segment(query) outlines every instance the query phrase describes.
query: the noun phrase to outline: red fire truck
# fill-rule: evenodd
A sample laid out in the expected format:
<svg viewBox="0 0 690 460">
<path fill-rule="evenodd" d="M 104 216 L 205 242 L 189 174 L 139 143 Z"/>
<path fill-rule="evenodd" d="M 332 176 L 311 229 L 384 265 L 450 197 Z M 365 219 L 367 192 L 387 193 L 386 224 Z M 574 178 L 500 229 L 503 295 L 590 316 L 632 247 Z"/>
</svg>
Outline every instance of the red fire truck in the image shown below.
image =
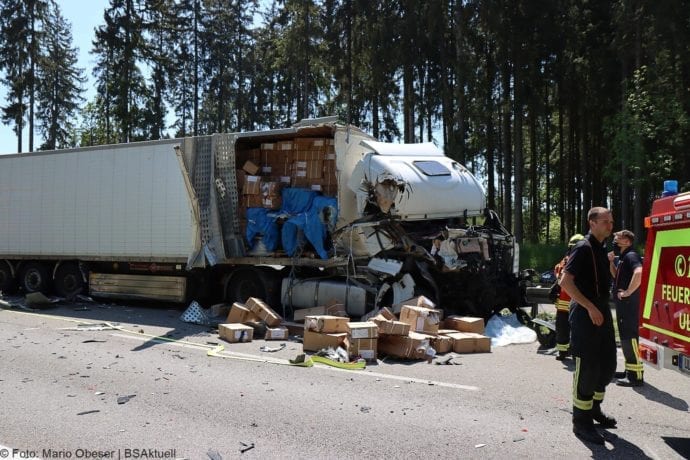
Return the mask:
<svg viewBox="0 0 690 460">
<path fill-rule="evenodd" d="M 640 337 L 639 346 L 641 358 L 650 365 L 658 369 L 672 369 L 690 376 L 690 192 L 676 194 L 673 188 L 677 188 L 675 181 L 666 181 L 664 195 L 653 203 L 651 215 L 644 220 L 647 234 L 641 289 L 640 320 Z"/>
</svg>

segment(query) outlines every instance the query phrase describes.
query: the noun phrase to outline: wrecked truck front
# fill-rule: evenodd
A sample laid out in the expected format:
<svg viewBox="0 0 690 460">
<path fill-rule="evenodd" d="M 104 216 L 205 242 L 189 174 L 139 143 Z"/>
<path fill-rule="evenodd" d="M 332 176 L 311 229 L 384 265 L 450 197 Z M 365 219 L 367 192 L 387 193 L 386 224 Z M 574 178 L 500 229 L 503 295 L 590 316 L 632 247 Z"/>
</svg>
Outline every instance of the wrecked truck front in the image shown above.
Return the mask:
<svg viewBox="0 0 690 460">
<path fill-rule="evenodd" d="M 362 268 L 379 288 L 376 297 L 376 305 L 395 304 L 419 294 L 432 298 L 446 311 L 471 314 L 486 317 L 505 307 L 515 309 L 522 304 L 517 279 L 517 246 L 512 236 L 502 225 L 496 213 L 487 209 L 484 189 L 473 174 L 463 166 L 444 155 L 434 144 L 391 144 L 362 139 L 360 157 L 347 181 L 348 188 L 356 195 L 356 212 L 341 242 L 351 253 L 366 258 L 367 266 Z"/>
</svg>

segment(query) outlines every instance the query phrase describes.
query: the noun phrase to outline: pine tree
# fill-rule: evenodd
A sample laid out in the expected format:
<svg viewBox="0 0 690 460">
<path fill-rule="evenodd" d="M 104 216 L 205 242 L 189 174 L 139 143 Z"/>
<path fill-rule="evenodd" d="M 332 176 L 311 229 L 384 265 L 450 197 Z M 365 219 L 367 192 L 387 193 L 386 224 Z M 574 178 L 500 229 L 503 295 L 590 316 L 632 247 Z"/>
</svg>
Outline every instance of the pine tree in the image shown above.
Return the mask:
<svg viewBox="0 0 690 460">
<path fill-rule="evenodd" d="M 29 26 L 28 3 L 23 0 L 5 0 L 0 6 L 0 70 L 4 71 L 3 83 L 7 86 L 6 100 L 8 104 L 2 108 L 2 121 L 7 125 L 13 124 L 13 130 L 17 138 L 17 152 L 23 152 L 22 138 L 27 108 L 27 85 L 30 68 L 29 55 L 30 31 Z"/>
<path fill-rule="evenodd" d="M 37 93 L 38 105 L 37 117 L 40 131 L 44 139 L 41 149 L 49 149 L 64 148 L 71 145 L 70 137 L 75 126 L 75 119 L 80 103 L 84 100 L 81 96 L 82 86 L 86 80 L 83 74 L 83 69 L 77 67 L 77 50 L 72 47 L 72 37 L 70 25 L 61 15 L 59 10 L 55 5 L 50 14 L 37 75 L 40 82 Z"/>
</svg>

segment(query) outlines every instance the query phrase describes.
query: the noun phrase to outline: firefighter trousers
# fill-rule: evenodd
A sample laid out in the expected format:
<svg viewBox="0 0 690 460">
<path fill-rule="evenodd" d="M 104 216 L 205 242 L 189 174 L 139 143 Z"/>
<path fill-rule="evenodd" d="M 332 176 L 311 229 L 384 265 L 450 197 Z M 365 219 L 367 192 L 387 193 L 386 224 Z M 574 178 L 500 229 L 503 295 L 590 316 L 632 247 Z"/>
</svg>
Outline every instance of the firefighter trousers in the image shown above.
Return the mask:
<svg viewBox="0 0 690 460">
<path fill-rule="evenodd" d="M 573 406 L 584 411 L 591 411 L 595 401 L 602 402 L 605 395 L 605 388 L 614 376 L 616 365 L 616 347 L 613 320 L 608 304 L 608 298 L 597 302 L 604 316 L 604 323 L 600 326 L 595 326 L 592 322 L 586 309 L 576 304 L 571 308 L 570 315 L 571 337 L 571 353 L 575 359 L 575 371 L 573 377 Z"/>
<path fill-rule="evenodd" d="M 629 297 L 622 299 L 615 298 L 616 314 L 616 319 L 618 327 L 622 351 L 625 359 L 625 369 L 626 373 L 631 380 L 643 380 L 643 364 L 640 358 L 639 351 L 639 290 Z"/>
<path fill-rule="evenodd" d="M 562 309 L 557 302 L 556 319 L 555 323 L 556 331 L 556 350 L 560 352 L 568 352 L 569 349 L 570 337 L 569 311 L 566 309 Z"/>
</svg>

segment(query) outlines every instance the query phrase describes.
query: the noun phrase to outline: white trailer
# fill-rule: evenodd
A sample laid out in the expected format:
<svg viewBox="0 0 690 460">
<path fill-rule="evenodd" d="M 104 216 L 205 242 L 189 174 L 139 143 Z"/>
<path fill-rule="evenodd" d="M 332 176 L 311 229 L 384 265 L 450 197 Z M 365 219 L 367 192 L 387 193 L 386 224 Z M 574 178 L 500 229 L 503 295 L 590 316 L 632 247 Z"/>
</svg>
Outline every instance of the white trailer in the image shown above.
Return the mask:
<svg viewBox="0 0 690 460">
<path fill-rule="evenodd" d="M 447 310 L 487 316 L 500 307 L 518 308 L 523 303 L 517 280 L 517 245 L 492 211 L 487 210 L 482 186 L 466 168 L 445 155 L 432 144 L 395 144 L 379 142 L 355 127 L 341 125 L 329 120 L 310 120 L 287 129 L 237 133 L 13 155 L 0 155 L 0 291 L 54 291 L 67 298 L 88 288 L 92 296 L 150 298 L 183 303 L 191 298 L 235 301 L 257 296 L 282 305 L 284 312 L 334 300 L 343 302 L 352 316 L 362 315 L 375 306 L 396 303 L 418 294 L 428 295 Z M 282 165 L 282 179 L 291 183 L 282 193 L 283 204 L 261 211 L 267 196 L 245 195 L 248 179 L 275 185 Z M 287 189 L 323 204 L 307 211 L 288 206 Z M 265 171 L 247 179 L 241 168 L 249 163 Z M 278 243 L 267 251 L 268 227 L 278 232 Z M 257 232 L 256 214 L 266 219 L 265 229 Z M 323 235 L 322 242 L 312 239 L 313 228 Z M 274 145 L 292 148 L 273 152 Z"/>
</svg>

